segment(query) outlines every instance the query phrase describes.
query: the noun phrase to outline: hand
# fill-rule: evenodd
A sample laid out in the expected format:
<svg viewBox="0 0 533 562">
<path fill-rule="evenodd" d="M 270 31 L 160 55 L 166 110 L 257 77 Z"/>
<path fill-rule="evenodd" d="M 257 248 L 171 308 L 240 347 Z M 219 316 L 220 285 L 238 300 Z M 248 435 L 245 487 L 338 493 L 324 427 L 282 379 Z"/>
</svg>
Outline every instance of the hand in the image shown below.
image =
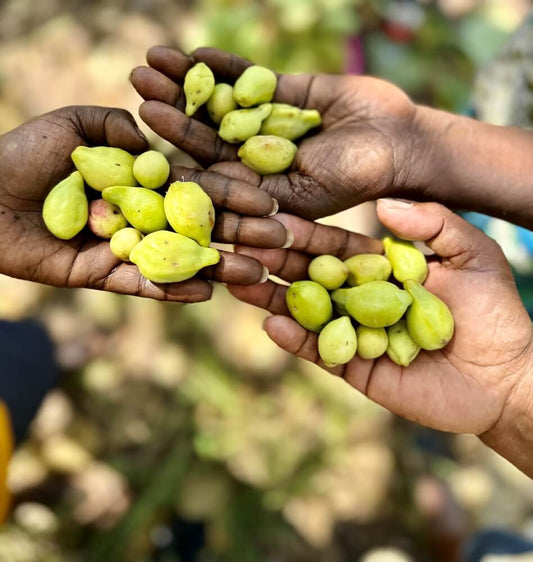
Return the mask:
<svg viewBox="0 0 533 562">
<path fill-rule="evenodd" d="M 26 123 L 0 137 L 0 273 L 51 285 L 67 287 L 86 287 L 167 300 L 189 302 L 209 299 L 212 289 L 206 278 L 235 283 L 257 283 L 265 273 L 260 263 L 253 259 L 222 251 L 221 263 L 201 271 L 205 279 L 195 278 L 176 284 L 154 284 L 143 278 L 134 265 L 121 262 L 111 254 L 108 242 L 93 236 L 87 228 L 70 241 L 62 241 L 52 236 L 45 227 L 41 216 L 43 201 L 50 189 L 73 170 L 70 154 L 77 145 L 107 145 L 120 147 L 133 153 L 138 153 L 148 149 L 147 141 L 137 127 L 131 115 L 124 110 L 95 107 L 67 107 L 47 114 Z M 170 179 L 180 179 L 184 172 L 197 179 L 201 176 L 202 185 L 217 206 L 235 212 L 218 211 L 213 239 L 218 242 L 262 245 L 268 247 L 281 247 L 286 243 L 288 234 L 280 222 L 260 216 L 269 214 L 278 206 L 268 194 L 252 186 L 217 181 L 214 187 L 212 179 L 216 174 L 172 167 Z M 252 215 L 244 218 L 239 214 Z"/>
<path fill-rule="evenodd" d="M 301 143 L 291 170 L 285 175 L 266 176 L 259 181 L 260 187 L 279 201 L 282 210 L 312 219 L 332 214 L 367 200 L 400 192 L 409 182 L 415 166 L 423 166 L 418 147 L 424 146 L 423 140 L 415 133 L 416 107 L 401 90 L 383 81 L 368 77 L 321 75 L 280 75 L 274 101 L 318 109 L 324 122 L 318 133 L 310 136 Z M 213 70 L 218 81 L 233 82 L 251 63 L 234 55 L 210 48 L 198 49 L 190 56 L 166 47 L 152 47 L 146 56 L 150 67 L 138 67 L 131 74 L 131 83 L 145 100 L 139 111 L 142 118 L 154 131 L 207 166 L 215 162 L 237 160 L 237 147 L 221 140 L 207 118 L 202 122 L 205 111 L 190 119 L 184 115 L 185 99 L 181 85 L 187 70 L 197 62 L 204 62 Z"/>
<path fill-rule="evenodd" d="M 442 206 L 434 203 L 413 204 L 394 200 L 383 200 L 378 203 L 378 215 L 382 223 L 399 237 L 410 240 L 423 240 L 441 259 L 429 263 L 429 273 L 425 286 L 448 304 L 455 318 L 455 335 L 443 350 L 428 352 L 422 351 L 409 367 L 401 368 L 384 356 L 376 360 L 363 360 L 357 357 L 347 364 L 328 370 L 394 413 L 427 426 L 444 431 L 472 433 L 479 435 L 522 469 L 533 475 L 533 464 L 530 458 L 531 443 L 521 448 L 518 437 L 511 453 L 501 443 L 509 443 L 514 425 L 531 428 L 533 416 L 524 414 L 529 408 L 532 394 L 527 373 L 532 370 L 531 350 L 532 328 L 530 319 L 521 301 L 505 258 L 499 246 L 479 230 Z M 322 366 L 317 349 L 317 334 L 308 332 L 289 316 L 285 301 L 286 287 L 270 281 L 262 285 L 244 287 L 228 286 L 229 290 L 241 300 L 265 308 L 275 315 L 266 320 L 264 328 L 271 339 L 287 351 Z M 297 265 L 297 256 L 293 250 L 273 250 L 265 251 L 246 249 L 246 254 L 262 260 L 272 273 L 289 282 L 305 277 L 305 268 Z M 309 233 L 300 231 L 294 223 L 294 217 L 279 217 L 295 235 L 293 249 L 308 241 Z M 311 241 L 319 245 L 320 239 L 317 233 Z"/>
</svg>

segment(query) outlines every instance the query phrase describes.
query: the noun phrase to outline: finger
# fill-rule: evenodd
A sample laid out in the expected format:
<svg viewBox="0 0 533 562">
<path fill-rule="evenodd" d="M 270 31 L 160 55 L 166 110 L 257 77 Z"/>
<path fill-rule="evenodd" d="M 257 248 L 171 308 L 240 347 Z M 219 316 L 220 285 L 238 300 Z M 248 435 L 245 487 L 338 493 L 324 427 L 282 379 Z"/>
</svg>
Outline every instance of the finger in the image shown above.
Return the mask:
<svg viewBox="0 0 533 562">
<path fill-rule="evenodd" d="M 236 246 L 235 251 L 240 255 L 245 255 L 253 258 L 257 260 L 265 266 L 269 270 L 270 274 L 275 275 L 283 280 L 291 283 L 295 281 L 308 279 L 308 268 L 311 261 L 312 257 L 305 253 L 283 249 L 263 249 L 255 247 L 241 246 Z"/>
<path fill-rule="evenodd" d="M 182 82 L 187 72 L 194 64 L 193 58 L 178 49 L 164 46 L 152 46 L 147 53 L 147 61 L 150 66 L 167 76 L 174 81 Z"/>
<path fill-rule="evenodd" d="M 266 310 L 273 314 L 289 316 L 289 312 L 285 298 L 287 287 L 279 284 L 271 280 L 268 280 L 261 284 L 245 286 L 240 286 L 233 284 L 227 284 L 228 291 L 239 300 Z"/>
<path fill-rule="evenodd" d="M 185 108 L 185 97 L 182 88 L 164 74 L 152 68 L 142 66 L 134 69 L 130 75 L 130 81 L 135 89 L 144 100 L 154 100 L 163 102 L 176 108 L 183 112 Z"/>
<path fill-rule="evenodd" d="M 144 122 L 156 133 L 188 154 L 203 165 L 208 165 L 217 161 L 228 160 L 237 160 L 237 147 L 223 141 L 218 135 L 216 130 L 195 119 L 187 117 L 184 113 L 169 105 L 155 100 L 144 101 L 139 108 L 139 113 Z"/>
<path fill-rule="evenodd" d="M 263 325 L 264 330 L 273 341 L 284 350 L 301 358 L 316 364 L 335 375 L 342 376 L 345 367 L 341 365 L 333 368 L 326 368 L 318 353 L 318 334 L 306 330 L 294 320 L 286 316 L 273 316 L 266 319 Z"/>
<path fill-rule="evenodd" d="M 212 234 L 213 240 L 224 243 L 233 244 L 239 244 L 261 248 L 281 248 L 292 240 L 292 236 L 281 223 L 273 219 L 264 218 L 244 217 L 234 213 L 224 212 L 217 215 L 214 229 Z"/>
<path fill-rule="evenodd" d="M 234 161 L 228 162 L 219 162 L 212 165 L 208 168 L 208 170 L 227 177 L 250 184 L 254 186 L 259 187 L 261 183 L 261 176 L 250 168 L 240 162 Z"/>
<path fill-rule="evenodd" d="M 148 142 L 138 127 L 132 115 L 124 109 L 108 108 L 93 106 L 73 106 L 67 109 L 68 115 L 74 126 L 78 129 L 79 133 L 89 145 L 106 145 L 122 148 L 133 153 L 139 153 L 148 149 Z"/>
<path fill-rule="evenodd" d="M 508 270 L 507 261 L 499 245 L 481 231 L 442 205 L 435 203 L 414 203 L 407 201 L 392 199 L 383 199 L 378 201 L 377 210 L 378 217 L 383 224 L 399 237 L 404 239 L 424 241 L 438 256 L 445 258 L 445 262 L 458 269 L 488 270 L 501 269 Z"/>
<path fill-rule="evenodd" d="M 92 284 L 93 288 L 124 294 L 174 302 L 182 302 L 186 303 L 201 302 L 210 299 L 212 292 L 212 287 L 207 281 L 196 279 L 191 279 L 178 283 L 160 284 L 154 283 L 143 277 L 135 265 L 122 263 L 116 267 L 103 279 L 98 280 Z"/>
<path fill-rule="evenodd" d="M 268 270 L 259 262 L 251 257 L 239 255 L 231 252 L 220 251 L 220 260 L 218 264 L 202 269 L 199 274 L 203 278 L 230 284 L 241 285 L 251 285 L 264 283 L 268 277 Z"/>
<path fill-rule="evenodd" d="M 278 203 L 266 192 L 250 184 L 237 180 L 233 180 L 226 176 L 209 171 L 204 171 L 178 166 L 172 166 L 170 176 L 172 181 L 193 181 L 199 184 L 210 197 L 215 206 L 249 216 L 270 216 L 278 210 Z"/>
</svg>

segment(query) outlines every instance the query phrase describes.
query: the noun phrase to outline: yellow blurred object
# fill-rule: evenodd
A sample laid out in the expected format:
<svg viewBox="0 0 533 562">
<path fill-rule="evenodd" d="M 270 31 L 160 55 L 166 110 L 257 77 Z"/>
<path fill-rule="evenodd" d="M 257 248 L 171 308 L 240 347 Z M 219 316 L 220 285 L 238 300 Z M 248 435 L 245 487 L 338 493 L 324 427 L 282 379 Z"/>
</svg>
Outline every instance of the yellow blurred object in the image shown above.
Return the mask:
<svg viewBox="0 0 533 562">
<path fill-rule="evenodd" d="M 3 401 L 0 401 L 0 523 L 4 521 L 8 512 L 10 504 L 10 495 L 7 483 L 7 472 L 9 463 L 13 450 L 13 437 L 10 419 L 7 407 Z"/>
</svg>

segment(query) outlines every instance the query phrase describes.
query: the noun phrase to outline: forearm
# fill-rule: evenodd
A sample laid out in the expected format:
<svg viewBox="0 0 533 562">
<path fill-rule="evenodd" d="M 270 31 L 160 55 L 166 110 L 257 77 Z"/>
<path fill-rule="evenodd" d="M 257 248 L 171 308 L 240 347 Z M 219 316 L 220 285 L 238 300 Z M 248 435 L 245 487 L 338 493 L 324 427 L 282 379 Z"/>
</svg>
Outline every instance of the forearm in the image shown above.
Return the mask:
<svg viewBox="0 0 533 562">
<path fill-rule="evenodd" d="M 420 171 L 416 177 L 412 174 L 408 180 L 420 198 L 438 200 L 458 210 L 473 210 L 501 218 L 528 228 L 533 228 L 533 132 L 511 127 L 498 127 L 460 116 L 420 106 L 417 110 L 417 127 L 422 144 L 414 153 L 423 155 L 418 162 L 412 162 Z"/>
</svg>

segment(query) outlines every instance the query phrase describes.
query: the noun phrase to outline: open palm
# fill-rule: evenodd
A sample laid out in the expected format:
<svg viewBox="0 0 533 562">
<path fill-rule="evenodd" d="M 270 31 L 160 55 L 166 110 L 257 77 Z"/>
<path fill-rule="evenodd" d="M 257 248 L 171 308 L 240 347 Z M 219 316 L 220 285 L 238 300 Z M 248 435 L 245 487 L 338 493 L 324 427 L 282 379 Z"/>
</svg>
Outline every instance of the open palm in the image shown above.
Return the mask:
<svg viewBox="0 0 533 562">
<path fill-rule="evenodd" d="M 477 229 L 443 207 L 433 203 L 409 205 L 380 201 L 377 211 L 382 222 L 400 237 L 412 240 L 425 240 L 441 260 L 430 262 L 430 270 L 425 286 L 448 304 L 455 318 L 455 334 L 448 346 L 440 351 L 421 352 L 410 366 L 401 368 L 384 356 L 376 360 L 363 360 L 357 357 L 347 364 L 330 370 L 375 401 L 395 413 L 427 426 L 448 431 L 481 434 L 490 430 L 499 419 L 514 389 L 518 384 L 530 361 L 532 332 L 530 320 L 522 304 L 505 258 L 498 245 Z M 323 366 L 318 355 L 316 334 L 307 331 L 289 317 L 284 298 L 286 287 L 273 281 L 260 286 L 229 287 L 231 292 L 242 300 L 268 309 L 275 315 L 266 320 L 265 329 L 270 337 L 287 351 Z M 305 278 L 306 272 L 293 250 L 241 250 L 263 260 L 271 272 L 290 282 Z M 296 233 L 295 218 L 287 215 L 278 218 Z M 283 271 L 278 270 L 275 264 L 283 264 Z M 294 247 L 298 247 L 299 242 L 296 236 Z M 328 253 L 336 253 L 332 247 Z"/>
<path fill-rule="evenodd" d="M 317 134 L 310 135 L 301 143 L 291 170 L 286 174 L 263 177 L 260 186 L 278 200 L 282 210 L 312 219 L 332 214 L 367 200 L 396 193 L 406 184 L 409 157 L 413 154 L 415 106 L 402 91 L 389 83 L 369 77 L 330 75 L 286 75 L 279 75 L 274 101 L 320 110 L 323 123 Z M 166 47 L 152 47 L 147 56 L 149 67 L 138 67 L 131 74 L 131 83 L 146 101 L 139 110 L 142 118 L 155 132 L 190 154 L 205 166 L 221 161 L 237 160 L 237 147 L 221 140 L 205 111 L 200 110 L 192 119 L 183 114 L 185 102 L 182 86 L 185 73 L 197 62 L 204 62 L 214 71 L 217 81 L 232 83 L 251 63 L 244 59 L 217 49 L 206 48 L 198 49 L 190 56 Z"/>
<path fill-rule="evenodd" d="M 98 107 L 79 107 L 73 106 L 57 110 L 30 121 L 0 137 L 0 269 L 0 273 L 55 286 L 94 288 L 161 299 L 188 302 L 205 300 L 210 297 L 212 289 L 207 279 L 241 283 L 257 283 L 264 274 L 264 269 L 256 260 L 223 251 L 221 261 L 217 266 L 202 270 L 203 279 L 197 278 L 174 284 L 154 284 L 142 277 L 134 265 L 121 262 L 111 253 L 108 242 L 97 238 L 86 228 L 70 241 L 57 240 L 46 230 L 41 216 L 44 199 L 53 186 L 74 170 L 70 154 L 79 145 L 107 145 L 119 147 L 137 154 L 148 148 L 147 142 L 138 129 L 131 115 L 123 110 Z M 230 187 L 218 184 L 214 173 L 185 170 L 187 174 L 202 182 L 217 207 L 217 217 L 213 240 L 231 244 L 235 242 L 280 248 L 286 241 L 288 234 L 279 222 L 263 217 L 271 212 L 274 204 L 272 198 L 258 188 L 236 182 Z M 180 179 L 183 174 L 179 166 L 171 169 L 171 179 Z"/>
</svg>

